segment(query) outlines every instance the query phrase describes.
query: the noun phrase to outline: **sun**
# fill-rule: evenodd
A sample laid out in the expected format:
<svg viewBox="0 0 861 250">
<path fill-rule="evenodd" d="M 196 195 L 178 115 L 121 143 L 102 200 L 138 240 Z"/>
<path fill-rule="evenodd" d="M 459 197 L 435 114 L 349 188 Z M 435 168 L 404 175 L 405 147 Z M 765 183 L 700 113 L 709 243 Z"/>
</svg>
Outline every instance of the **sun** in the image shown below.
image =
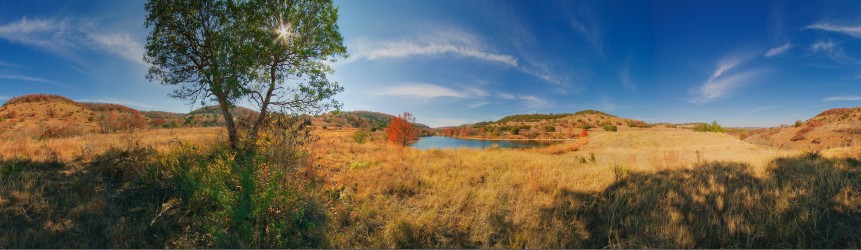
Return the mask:
<svg viewBox="0 0 861 250">
<path fill-rule="evenodd" d="M 286 41 L 289 40 L 292 35 L 292 33 L 290 30 L 290 25 L 288 24 L 280 23 L 278 29 L 275 31 L 278 33 L 278 37 Z"/>
</svg>

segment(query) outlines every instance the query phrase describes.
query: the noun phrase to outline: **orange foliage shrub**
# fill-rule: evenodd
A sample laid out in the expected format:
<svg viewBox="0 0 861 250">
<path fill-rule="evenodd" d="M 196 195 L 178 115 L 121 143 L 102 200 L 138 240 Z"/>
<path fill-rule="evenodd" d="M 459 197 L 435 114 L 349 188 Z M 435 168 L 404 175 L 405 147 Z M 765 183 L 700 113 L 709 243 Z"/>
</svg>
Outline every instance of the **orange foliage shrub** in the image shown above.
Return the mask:
<svg viewBox="0 0 861 250">
<path fill-rule="evenodd" d="M 580 136 L 580 137 L 584 137 L 588 136 L 588 134 L 586 130 L 587 129 L 581 129 Z"/>
<path fill-rule="evenodd" d="M 162 127 L 165 123 L 166 125 L 166 120 L 163 118 L 155 118 L 150 121 L 150 126 L 155 127 Z"/>
<path fill-rule="evenodd" d="M 454 129 L 451 128 L 447 128 L 442 131 L 443 136 L 447 136 L 450 137 L 454 136 Z"/>
<path fill-rule="evenodd" d="M 417 132 L 414 125 L 415 119 L 410 112 L 405 112 L 397 116 L 393 116 L 392 119 L 391 124 L 386 128 L 388 139 L 390 142 L 399 144 L 405 146 L 411 141 L 417 139 Z"/>
<path fill-rule="evenodd" d="M 131 129 L 135 128 L 139 129 L 146 128 L 146 119 L 143 115 L 139 114 L 127 113 L 123 113 L 115 111 L 111 111 L 100 114 L 98 118 L 98 123 L 103 133 L 110 133 L 114 132 L 118 130 L 127 129 Z"/>
</svg>

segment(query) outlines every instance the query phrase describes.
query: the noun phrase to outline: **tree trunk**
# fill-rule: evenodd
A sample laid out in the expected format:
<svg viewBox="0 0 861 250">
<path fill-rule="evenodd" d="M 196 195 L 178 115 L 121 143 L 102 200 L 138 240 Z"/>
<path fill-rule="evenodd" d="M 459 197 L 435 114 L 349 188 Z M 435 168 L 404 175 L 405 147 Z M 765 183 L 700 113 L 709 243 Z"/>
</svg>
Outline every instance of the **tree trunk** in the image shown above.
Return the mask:
<svg viewBox="0 0 861 250">
<path fill-rule="evenodd" d="M 271 97 L 275 89 L 276 75 L 276 67 L 278 63 L 277 57 L 275 61 L 270 68 L 270 84 L 263 101 L 262 101 L 260 113 L 258 118 L 253 125 L 250 133 L 250 137 L 252 141 L 256 140 L 258 133 L 260 127 L 262 126 L 268 112 L 268 106 L 271 100 Z"/>
<path fill-rule="evenodd" d="M 235 124 L 233 120 L 233 116 L 230 112 L 230 106 L 225 95 L 218 95 L 217 98 L 222 111 L 225 122 L 226 127 L 228 131 L 229 147 L 234 151 L 238 150 L 238 145 L 239 141 Z"/>
</svg>

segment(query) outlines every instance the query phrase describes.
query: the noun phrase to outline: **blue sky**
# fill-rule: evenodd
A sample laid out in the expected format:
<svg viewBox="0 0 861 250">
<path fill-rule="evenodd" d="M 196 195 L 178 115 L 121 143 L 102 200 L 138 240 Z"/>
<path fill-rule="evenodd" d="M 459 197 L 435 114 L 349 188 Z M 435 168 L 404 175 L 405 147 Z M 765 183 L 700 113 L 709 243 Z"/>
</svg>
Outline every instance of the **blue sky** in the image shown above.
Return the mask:
<svg viewBox="0 0 861 250">
<path fill-rule="evenodd" d="M 861 106 L 861 39 L 861 3 L 857 1 L 417 1 L 336 1 L 341 13 L 340 25 L 350 56 L 333 64 L 336 72 L 333 76 L 346 90 L 335 97 L 344 103 L 344 110 L 368 110 L 389 113 L 412 112 L 420 122 L 436 127 L 491 120 L 518 113 L 566 113 L 590 108 L 650 122 L 718 121 L 728 126 L 774 126 L 808 118 L 828 108 Z M 197 107 L 166 96 L 174 88 L 145 80 L 147 66 L 141 59 L 145 37 L 143 1 L 0 1 L 0 100 L 28 93 L 54 93 L 80 101 L 120 103 L 137 109 L 185 112 Z"/>
</svg>

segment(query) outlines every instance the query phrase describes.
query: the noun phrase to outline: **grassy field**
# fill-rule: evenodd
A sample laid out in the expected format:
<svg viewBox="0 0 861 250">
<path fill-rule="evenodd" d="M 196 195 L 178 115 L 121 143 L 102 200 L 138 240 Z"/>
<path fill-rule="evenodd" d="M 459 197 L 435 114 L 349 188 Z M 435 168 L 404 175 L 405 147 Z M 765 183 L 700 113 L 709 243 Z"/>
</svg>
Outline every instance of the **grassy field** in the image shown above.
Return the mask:
<svg viewBox="0 0 861 250">
<path fill-rule="evenodd" d="M 179 145 L 184 144 L 204 145 L 223 141 L 217 139 L 226 137 L 226 131 L 222 128 L 209 127 L 205 128 L 150 129 L 108 134 L 90 133 L 72 137 L 36 140 L 29 138 L 20 138 L 0 135 L 0 159 L 6 159 L 21 158 L 40 161 L 54 160 L 61 162 L 69 162 L 87 160 L 112 148 L 127 148 L 136 144 L 143 147 L 150 147 L 161 152 L 166 152 Z"/>
<path fill-rule="evenodd" d="M 346 248 L 526 248 L 691 248 L 695 247 L 722 248 L 861 248 L 861 149 L 839 148 L 820 153 L 784 150 L 750 144 L 725 134 L 696 132 L 684 129 L 654 128 L 614 132 L 592 131 L 587 138 L 539 149 L 486 149 L 420 150 L 395 146 L 377 139 L 362 143 L 355 142 L 352 130 L 314 131 L 318 138 L 312 144 L 287 150 L 272 145 L 255 155 L 231 154 L 222 145 L 221 129 L 146 130 L 130 134 L 95 135 L 38 141 L 4 141 L 1 147 L 0 224 L 4 229 L 0 247 L 323 247 Z M 285 157 L 282 152 L 297 152 Z"/>
</svg>

